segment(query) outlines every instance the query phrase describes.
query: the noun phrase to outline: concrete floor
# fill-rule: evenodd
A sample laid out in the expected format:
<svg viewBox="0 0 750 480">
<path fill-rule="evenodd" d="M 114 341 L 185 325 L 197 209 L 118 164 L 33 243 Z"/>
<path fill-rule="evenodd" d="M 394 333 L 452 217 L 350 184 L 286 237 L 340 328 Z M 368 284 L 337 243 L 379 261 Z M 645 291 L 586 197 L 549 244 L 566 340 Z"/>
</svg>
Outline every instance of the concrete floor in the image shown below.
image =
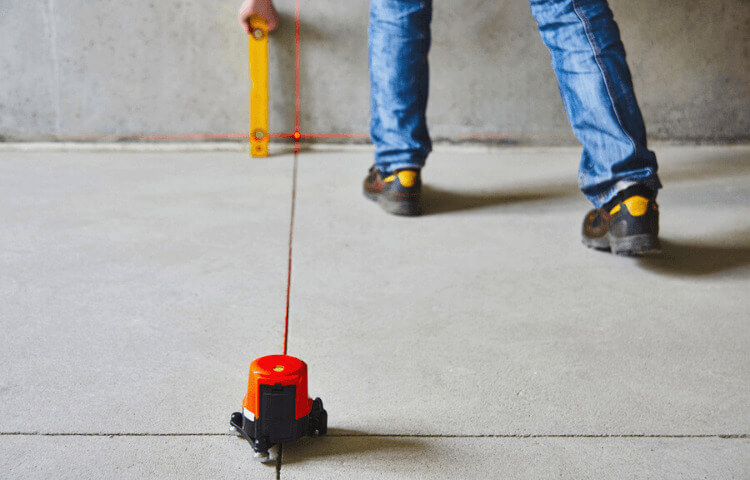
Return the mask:
<svg viewBox="0 0 750 480">
<path fill-rule="evenodd" d="M 252 161 L 239 152 L 162 153 L 0 151 L 0 351 L 0 476 L 12 478 L 421 478 L 748 479 L 750 468 L 750 147 L 689 147 L 657 145 L 665 188 L 661 195 L 663 255 L 633 260 L 592 251 L 580 246 L 579 223 L 589 207 L 575 185 L 578 149 L 437 149 L 424 173 L 427 214 L 419 218 L 390 217 L 362 197 L 359 186 L 373 155 L 369 150 L 316 151 L 299 154 L 293 249 L 289 352 L 309 363 L 311 395 L 322 397 L 329 414 L 329 436 L 286 445 L 279 465 L 254 464 L 249 445 L 226 433 L 229 414 L 241 405 L 250 360 L 281 351 L 294 157 L 285 153 Z"/>
</svg>

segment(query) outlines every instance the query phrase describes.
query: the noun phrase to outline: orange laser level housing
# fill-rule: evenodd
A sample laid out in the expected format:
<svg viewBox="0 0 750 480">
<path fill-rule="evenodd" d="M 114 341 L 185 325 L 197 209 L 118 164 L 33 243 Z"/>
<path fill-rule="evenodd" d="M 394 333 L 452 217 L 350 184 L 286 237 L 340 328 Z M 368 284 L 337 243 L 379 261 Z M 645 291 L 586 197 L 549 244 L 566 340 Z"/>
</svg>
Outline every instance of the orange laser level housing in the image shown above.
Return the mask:
<svg viewBox="0 0 750 480">
<path fill-rule="evenodd" d="M 244 398 L 242 411 L 233 413 L 230 420 L 230 430 L 247 440 L 255 451 L 255 458 L 264 461 L 270 461 L 269 449 L 275 445 L 296 440 L 304 436 L 313 436 L 324 435 L 327 430 L 327 413 L 320 398 L 311 399 L 308 395 L 308 380 L 306 363 L 299 359 L 288 355 L 269 355 L 254 360 L 250 367 L 247 392 Z"/>
<path fill-rule="evenodd" d="M 252 413 L 257 419 L 260 415 L 260 398 L 259 394 L 261 385 L 270 385 L 295 386 L 295 419 L 299 419 L 309 414 L 311 410 L 313 401 L 308 395 L 307 366 L 305 362 L 297 358 L 286 355 L 270 355 L 256 359 L 252 362 L 250 367 L 247 393 L 243 401 L 243 408 Z"/>
</svg>

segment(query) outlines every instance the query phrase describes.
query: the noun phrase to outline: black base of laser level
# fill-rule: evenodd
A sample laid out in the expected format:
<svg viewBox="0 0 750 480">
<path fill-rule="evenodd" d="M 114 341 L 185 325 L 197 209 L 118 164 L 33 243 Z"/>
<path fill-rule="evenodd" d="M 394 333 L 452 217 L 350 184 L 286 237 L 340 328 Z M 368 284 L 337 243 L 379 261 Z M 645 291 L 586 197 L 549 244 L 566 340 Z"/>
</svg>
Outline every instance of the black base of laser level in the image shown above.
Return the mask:
<svg viewBox="0 0 750 480">
<path fill-rule="evenodd" d="M 294 441 L 304 436 L 312 437 L 327 434 L 327 413 L 320 398 L 315 398 L 312 403 L 312 407 L 309 414 L 298 419 L 294 419 L 294 386 L 263 386 L 261 388 L 261 410 L 259 418 L 253 420 L 248 418 L 241 412 L 234 412 L 231 417 L 230 424 L 232 430 L 249 442 L 255 452 L 255 458 L 262 461 L 271 460 L 269 456 L 269 449 L 278 444 Z"/>
</svg>

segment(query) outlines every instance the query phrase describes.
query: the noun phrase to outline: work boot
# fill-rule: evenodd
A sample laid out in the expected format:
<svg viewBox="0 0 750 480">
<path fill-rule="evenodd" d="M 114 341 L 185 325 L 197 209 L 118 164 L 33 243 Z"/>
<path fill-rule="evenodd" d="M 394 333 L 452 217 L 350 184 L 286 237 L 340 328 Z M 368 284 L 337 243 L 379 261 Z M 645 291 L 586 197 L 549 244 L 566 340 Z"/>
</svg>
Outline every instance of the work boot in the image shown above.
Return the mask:
<svg viewBox="0 0 750 480">
<path fill-rule="evenodd" d="M 420 215 L 422 211 L 421 200 L 421 184 L 420 171 L 416 169 L 402 169 L 389 174 L 383 173 L 374 165 L 365 179 L 363 187 L 364 195 L 368 198 L 379 203 L 384 210 L 392 214 L 398 215 L 415 216 Z"/>
<path fill-rule="evenodd" d="M 599 208 L 590 211 L 586 216 L 583 223 L 583 242 L 587 247 L 603 250 L 608 250 L 617 255 L 636 256 L 652 253 L 660 253 L 661 247 L 658 239 L 659 227 L 659 213 L 654 191 L 642 185 L 633 185 L 618 193 L 611 201 Z"/>
</svg>

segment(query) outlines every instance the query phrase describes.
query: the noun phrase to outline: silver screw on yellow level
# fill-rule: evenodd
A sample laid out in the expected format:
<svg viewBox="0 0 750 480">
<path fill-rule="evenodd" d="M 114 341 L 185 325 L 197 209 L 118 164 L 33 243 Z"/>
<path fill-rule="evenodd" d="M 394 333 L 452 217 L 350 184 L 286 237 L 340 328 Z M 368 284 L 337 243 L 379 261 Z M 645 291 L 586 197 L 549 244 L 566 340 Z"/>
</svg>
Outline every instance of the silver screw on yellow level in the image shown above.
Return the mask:
<svg viewBox="0 0 750 480">
<path fill-rule="evenodd" d="M 262 140 L 263 139 L 265 135 L 263 131 L 259 129 L 254 131 L 254 138 L 258 140 Z"/>
<path fill-rule="evenodd" d="M 262 29 L 254 29 L 252 33 L 254 38 L 258 40 L 262 39 L 264 35 L 264 33 Z"/>
</svg>

